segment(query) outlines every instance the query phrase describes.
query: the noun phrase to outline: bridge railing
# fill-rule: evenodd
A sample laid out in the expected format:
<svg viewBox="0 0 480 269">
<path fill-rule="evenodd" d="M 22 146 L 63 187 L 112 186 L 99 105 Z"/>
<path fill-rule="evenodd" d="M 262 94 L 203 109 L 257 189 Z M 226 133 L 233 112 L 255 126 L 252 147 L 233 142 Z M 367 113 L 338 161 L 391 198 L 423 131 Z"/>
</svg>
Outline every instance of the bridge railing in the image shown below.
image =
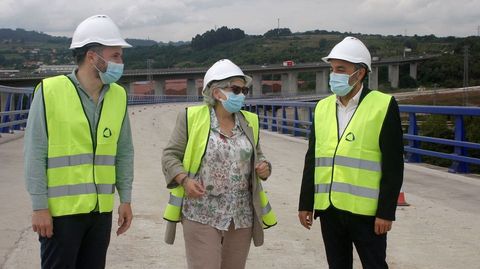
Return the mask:
<svg viewBox="0 0 480 269">
<path fill-rule="evenodd" d="M 33 88 L 21 88 L 2 86 L 0 84 L 0 133 L 8 133 L 25 128 L 30 106 L 33 96 Z M 128 95 L 128 105 L 154 104 L 172 102 L 196 102 L 201 101 L 202 98 L 198 96 L 172 95 L 157 96 L 153 95 Z"/>
<path fill-rule="evenodd" d="M 421 162 L 421 156 L 430 156 L 453 161 L 450 171 L 464 173 L 468 172 L 468 164 L 480 165 L 480 159 L 468 156 L 468 150 L 480 150 L 480 144 L 466 141 L 464 116 L 480 116 L 480 108 L 474 107 L 456 107 L 401 105 L 400 112 L 408 114 L 408 131 L 403 135 L 407 143 L 405 149 L 407 162 Z M 245 108 L 259 115 L 261 128 L 285 134 L 308 137 L 314 114 L 315 102 L 262 100 L 248 99 Z M 17 88 L 0 86 L 0 132 L 6 133 L 21 129 L 25 127 L 33 94 L 33 88 Z M 422 115 L 431 115 L 433 114 L 448 115 L 454 118 L 454 139 L 449 139 L 421 136 L 419 130 L 417 116 Z M 128 105 L 151 104 L 173 102 L 193 102 L 202 101 L 200 96 L 165 96 L 143 95 L 128 95 Z M 421 142 L 432 143 L 454 147 L 454 151 L 450 153 L 421 149 Z"/>
<path fill-rule="evenodd" d="M 453 161 L 452 165 L 449 170 L 450 172 L 468 173 L 468 164 L 480 165 L 480 158 L 468 157 L 468 149 L 480 150 L 480 144 L 466 141 L 466 134 L 464 116 L 480 116 L 480 108 L 476 107 L 439 106 L 428 106 L 406 105 L 400 105 L 400 111 L 404 113 L 408 113 L 409 124 L 408 131 L 403 137 L 409 142 L 405 147 L 406 157 L 406 161 L 411 162 L 421 162 L 421 155 L 447 159 Z M 454 139 L 449 139 L 429 137 L 419 135 L 419 127 L 417 119 L 417 115 L 446 115 L 454 117 Z M 430 150 L 421 149 L 420 142 L 425 142 L 451 146 L 455 147 L 452 153 L 437 152 Z"/>
<path fill-rule="evenodd" d="M 400 112 L 408 114 L 408 131 L 404 134 L 404 138 L 407 144 L 405 148 L 407 162 L 421 162 L 421 156 L 428 156 L 445 159 L 452 161 L 452 165 L 449 170 L 450 172 L 465 173 L 469 173 L 468 164 L 480 165 L 480 159 L 468 156 L 468 149 L 480 150 L 480 143 L 466 142 L 464 116 L 480 116 L 480 108 L 474 107 L 421 106 L 411 105 L 400 105 Z M 308 137 L 316 103 L 302 102 L 251 100 L 247 100 L 245 108 L 250 111 L 258 114 L 261 128 L 295 136 L 301 136 Z M 455 118 L 454 131 L 454 139 L 448 139 L 423 136 L 419 135 L 419 125 L 417 120 L 417 116 L 422 115 L 431 115 L 434 114 L 448 115 Z M 438 152 L 421 148 L 421 142 L 433 143 L 442 145 L 453 146 L 454 151 L 450 153 Z"/>
<path fill-rule="evenodd" d="M 316 103 L 310 102 L 288 101 L 256 100 L 247 100 L 246 109 L 259 115 L 260 127 L 264 129 L 268 129 L 272 131 L 277 131 L 284 134 L 292 134 L 295 136 L 308 136 L 313 117 L 313 113 Z"/>
<path fill-rule="evenodd" d="M 10 133 L 14 130 L 19 130 L 23 129 L 26 125 L 30 104 L 32 100 L 33 88 L 17 88 L 4 86 L 0 86 L 0 133 Z"/>
<path fill-rule="evenodd" d="M 176 95 L 128 95 L 128 105 L 132 105 L 153 104 L 161 103 L 182 102 L 197 102 L 202 100 L 201 96 Z"/>
</svg>

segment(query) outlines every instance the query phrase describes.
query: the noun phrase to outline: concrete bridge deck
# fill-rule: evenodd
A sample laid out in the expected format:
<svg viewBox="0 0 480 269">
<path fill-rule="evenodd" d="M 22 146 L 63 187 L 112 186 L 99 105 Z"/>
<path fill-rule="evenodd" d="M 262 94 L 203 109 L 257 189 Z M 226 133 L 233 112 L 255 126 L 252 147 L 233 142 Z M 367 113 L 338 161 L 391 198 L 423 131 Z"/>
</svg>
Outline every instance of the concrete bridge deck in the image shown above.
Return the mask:
<svg viewBox="0 0 480 269">
<path fill-rule="evenodd" d="M 436 268 L 480 268 L 480 179 L 446 173 L 442 170 L 407 164 L 404 188 L 407 200 L 412 206 L 399 208 L 393 230 L 389 233 L 388 260 L 391 268 Z M 160 163 L 162 149 L 170 136 L 176 115 L 186 104 L 158 105 L 129 107 L 129 113 L 132 123 L 135 148 L 135 176 L 133 200 L 134 220 L 131 228 L 125 235 L 118 237 L 113 233 L 107 259 L 107 268 L 186 268 L 183 239 L 180 224 L 175 245 L 171 246 L 163 243 L 165 222 L 161 217 L 168 198 Z M 273 173 L 269 181 L 264 185 L 280 223 L 275 227 L 266 231 L 265 245 L 258 248 L 252 246 L 246 268 L 312 268 L 327 268 L 326 260 L 318 220 L 314 224 L 312 230 L 308 231 L 300 226 L 297 219 L 297 206 L 304 156 L 307 146 L 306 140 L 268 132 L 261 132 L 261 144 L 266 155 L 273 164 Z M 39 268 L 39 245 L 36 234 L 30 230 L 30 201 L 24 187 L 23 170 L 23 141 L 21 132 L 13 135 L 3 135 L 0 139 L 0 235 L 0 268 L 10 269 Z M 354 268 L 362 268 L 357 257 L 354 262 Z M 114 229 L 116 226 L 116 214 L 114 214 Z"/>
</svg>

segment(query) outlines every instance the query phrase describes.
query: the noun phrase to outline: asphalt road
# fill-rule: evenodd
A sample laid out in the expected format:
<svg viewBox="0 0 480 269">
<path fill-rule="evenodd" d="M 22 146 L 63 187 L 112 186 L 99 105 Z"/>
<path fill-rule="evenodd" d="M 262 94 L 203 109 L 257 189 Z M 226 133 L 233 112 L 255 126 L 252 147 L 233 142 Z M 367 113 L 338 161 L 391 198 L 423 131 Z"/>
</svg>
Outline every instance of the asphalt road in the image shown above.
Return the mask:
<svg viewBox="0 0 480 269">
<path fill-rule="evenodd" d="M 404 191 L 407 200 L 412 206 L 397 209 L 397 219 L 388 237 L 388 261 L 391 268 L 436 268 L 480 268 L 480 179 L 456 175 L 418 165 L 406 164 Z M 135 147 L 135 177 L 133 199 L 134 221 L 132 227 L 125 235 L 118 237 L 113 233 L 107 259 L 107 268 L 186 268 L 183 239 L 180 224 L 177 231 L 177 239 L 173 246 L 163 243 L 165 222 L 162 218 L 163 210 L 168 198 L 161 169 L 161 152 L 170 136 L 177 113 L 187 104 L 158 105 L 129 107 Z M 313 229 L 308 231 L 301 227 L 297 219 L 297 209 L 303 161 L 307 146 L 307 140 L 261 131 L 261 141 L 262 149 L 273 165 L 273 174 L 265 185 L 272 206 L 278 216 L 279 224 L 266 231 L 265 246 L 251 248 L 246 268 L 312 268 L 327 268 L 326 260 L 318 220 L 314 224 Z M 30 202 L 24 186 L 23 173 L 23 138 L 0 144 L 0 236 L 0 268 L 39 268 L 39 245 L 36 235 L 30 229 Z M 354 259 L 354 268 L 361 268 L 358 258 Z M 0 141 L 8 139 L 9 135 L 4 135 Z"/>
</svg>

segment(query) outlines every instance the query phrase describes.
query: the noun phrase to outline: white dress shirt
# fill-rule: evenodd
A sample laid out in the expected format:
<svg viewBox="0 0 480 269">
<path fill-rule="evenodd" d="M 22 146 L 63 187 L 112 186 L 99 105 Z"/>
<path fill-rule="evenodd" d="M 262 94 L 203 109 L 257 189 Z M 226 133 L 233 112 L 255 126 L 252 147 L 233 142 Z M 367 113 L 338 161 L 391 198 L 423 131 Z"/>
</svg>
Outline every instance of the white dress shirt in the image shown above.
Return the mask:
<svg viewBox="0 0 480 269">
<path fill-rule="evenodd" d="M 337 109 L 338 131 L 338 137 L 340 138 L 342 135 L 353 115 L 358 106 L 360 97 L 361 94 L 363 89 L 363 85 L 362 84 L 361 88 L 353 98 L 349 100 L 349 101 L 345 107 L 340 101 L 340 97 L 338 95 L 336 101 L 337 105 Z"/>
</svg>

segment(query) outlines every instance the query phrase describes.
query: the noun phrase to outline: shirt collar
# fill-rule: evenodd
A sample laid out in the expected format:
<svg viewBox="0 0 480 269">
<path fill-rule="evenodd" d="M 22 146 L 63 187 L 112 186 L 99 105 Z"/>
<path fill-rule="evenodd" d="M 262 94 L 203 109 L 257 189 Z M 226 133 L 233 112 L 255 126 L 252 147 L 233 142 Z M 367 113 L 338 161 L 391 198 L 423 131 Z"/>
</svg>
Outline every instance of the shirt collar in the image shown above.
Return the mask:
<svg viewBox="0 0 480 269">
<path fill-rule="evenodd" d="M 345 106 L 341 103 L 340 98 L 341 97 L 337 96 L 336 103 L 341 106 L 344 107 L 350 106 L 353 105 L 355 106 L 358 105 L 362 91 L 363 91 L 363 85 L 362 83 L 361 88 L 355 95 L 352 99 L 350 99 L 346 106 Z"/>
<path fill-rule="evenodd" d="M 78 89 L 79 89 L 88 96 L 90 96 L 82 86 L 79 81 L 76 75 L 78 68 L 75 68 L 71 73 L 67 75 L 72 81 Z M 104 84 L 101 91 L 100 95 L 103 96 L 108 90 L 110 85 L 108 84 Z"/>
<path fill-rule="evenodd" d="M 220 128 L 219 124 L 215 111 L 213 107 L 210 107 L 210 113 L 211 125 L 211 129 L 214 130 L 218 132 L 220 132 Z M 241 131 L 240 123 L 235 113 L 234 112 L 235 124 L 235 125 L 232 131 L 234 134 L 235 135 L 240 129 Z"/>
</svg>

